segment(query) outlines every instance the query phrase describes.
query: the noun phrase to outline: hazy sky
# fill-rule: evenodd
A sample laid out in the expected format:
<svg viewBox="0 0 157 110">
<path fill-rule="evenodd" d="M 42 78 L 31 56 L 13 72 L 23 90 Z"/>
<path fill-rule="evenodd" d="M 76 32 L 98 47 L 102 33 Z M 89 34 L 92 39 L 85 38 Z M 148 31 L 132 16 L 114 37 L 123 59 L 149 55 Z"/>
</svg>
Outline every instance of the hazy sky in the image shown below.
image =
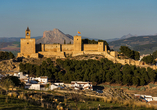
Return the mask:
<svg viewBox="0 0 157 110">
<path fill-rule="evenodd" d="M 24 37 L 25 33 L 25 29 L 29 26 L 31 30 L 31 36 L 42 36 L 45 30 L 52 30 L 56 28 L 60 29 L 63 33 L 73 35 L 73 36 L 77 34 L 77 31 L 80 31 L 82 36 L 93 38 L 97 38 L 104 39 L 120 37 L 130 33 L 134 35 L 140 35 L 157 34 L 157 0 L 0 0 L 0 37 Z"/>
</svg>

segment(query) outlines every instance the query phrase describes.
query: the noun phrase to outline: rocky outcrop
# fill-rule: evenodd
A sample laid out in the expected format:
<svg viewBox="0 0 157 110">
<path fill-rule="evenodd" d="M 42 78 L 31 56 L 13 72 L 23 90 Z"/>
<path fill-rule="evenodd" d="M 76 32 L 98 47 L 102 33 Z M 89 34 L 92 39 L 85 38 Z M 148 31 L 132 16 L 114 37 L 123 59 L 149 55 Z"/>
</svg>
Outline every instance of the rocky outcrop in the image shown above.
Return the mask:
<svg viewBox="0 0 157 110">
<path fill-rule="evenodd" d="M 0 70 L 3 72 L 18 71 L 19 71 L 19 62 L 13 62 L 13 59 L 9 59 L 11 60 L 4 60 L 0 62 Z"/>
<path fill-rule="evenodd" d="M 51 31 L 52 30 L 48 31 L 44 31 L 43 36 L 43 37 L 37 40 L 36 43 L 37 44 L 41 43 L 44 44 L 50 44 L 57 43 L 64 44 L 64 40 L 66 43 L 71 43 L 69 42 L 73 43 L 73 37 L 71 35 L 67 34 L 65 34 L 58 29 L 54 28 L 56 29 L 54 29 Z"/>
</svg>

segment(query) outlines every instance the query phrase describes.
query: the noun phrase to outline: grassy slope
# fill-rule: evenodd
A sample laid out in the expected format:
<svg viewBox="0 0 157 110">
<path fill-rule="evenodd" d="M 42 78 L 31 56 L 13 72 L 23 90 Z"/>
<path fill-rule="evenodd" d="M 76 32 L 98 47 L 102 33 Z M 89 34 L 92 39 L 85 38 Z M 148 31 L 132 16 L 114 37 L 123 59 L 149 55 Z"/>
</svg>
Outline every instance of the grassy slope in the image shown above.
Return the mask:
<svg viewBox="0 0 157 110">
<path fill-rule="evenodd" d="M 68 107 L 74 110 L 76 110 L 76 108 L 80 110 L 87 110 L 91 109 L 93 110 L 97 110 L 97 109 L 100 103 L 100 110 L 112 110 L 110 109 L 119 110 L 133 110 L 131 109 L 138 110 L 152 110 L 149 108 L 150 109 L 144 108 L 133 108 L 126 106 L 118 104 L 108 103 L 107 103 L 100 101 L 86 101 L 85 103 L 81 102 L 78 102 L 77 104 L 77 108 L 76 106 L 76 102 L 72 101 L 67 101 Z M 6 96 L 4 95 L 0 95 L 0 110 L 48 110 L 50 109 L 42 108 L 39 106 L 31 104 L 23 100 L 22 100 L 15 98 L 10 98 L 9 96 L 8 101 L 8 103 L 5 102 L 6 98 Z"/>
<path fill-rule="evenodd" d="M 45 109 L 40 107 L 36 105 L 33 105 L 23 100 L 16 99 L 14 98 L 10 98 L 9 96 L 8 101 L 8 103 L 5 102 L 6 98 L 6 96 L 4 95 L 0 95 L 0 109 L 3 110 L 47 110 L 49 109 Z"/>
</svg>

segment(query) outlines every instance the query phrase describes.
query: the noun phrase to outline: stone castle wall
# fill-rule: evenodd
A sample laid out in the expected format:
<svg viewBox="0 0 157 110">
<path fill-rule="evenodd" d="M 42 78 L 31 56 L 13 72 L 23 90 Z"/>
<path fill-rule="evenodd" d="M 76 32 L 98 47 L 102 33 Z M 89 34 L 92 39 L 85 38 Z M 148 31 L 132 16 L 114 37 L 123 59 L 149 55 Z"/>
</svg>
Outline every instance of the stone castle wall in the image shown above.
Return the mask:
<svg viewBox="0 0 157 110">
<path fill-rule="evenodd" d="M 42 51 L 51 52 L 60 52 L 60 47 L 61 49 L 60 44 L 42 44 Z"/>
<path fill-rule="evenodd" d="M 82 50 L 87 51 L 98 51 L 98 44 L 84 44 L 84 49 Z"/>
<path fill-rule="evenodd" d="M 74 45 L 72 44 L 62 44 L 61 47 L 61 51 L 74 51 Z"/>
</svg>

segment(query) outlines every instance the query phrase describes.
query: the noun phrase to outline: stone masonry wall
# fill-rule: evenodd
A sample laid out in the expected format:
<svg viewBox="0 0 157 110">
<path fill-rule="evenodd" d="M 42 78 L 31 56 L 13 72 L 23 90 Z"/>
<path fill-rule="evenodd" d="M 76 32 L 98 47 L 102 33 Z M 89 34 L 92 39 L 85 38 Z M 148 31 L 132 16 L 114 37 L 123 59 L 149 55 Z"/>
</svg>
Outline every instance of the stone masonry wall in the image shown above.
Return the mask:
<svg viewBox="0 0 157 110">
<path fill-rule="evenodd" d="M 84 44 L 84 51 L 98 51 L 98 44 Z"/>
<path fill-rule="evenodd" d="M 61 46 L 61 50 L 64 51 L 74 51 L 74 45 L 72 44 L 62 44 Z"/>
<path fill-rule="evenodd" d="M 43 44 L 44 46 L 44 51 L 51 52 L 60 52 L 60 44 Z M 42 48 L 42 50 L 43 50 L 43 49 Z"/>
</svg>

